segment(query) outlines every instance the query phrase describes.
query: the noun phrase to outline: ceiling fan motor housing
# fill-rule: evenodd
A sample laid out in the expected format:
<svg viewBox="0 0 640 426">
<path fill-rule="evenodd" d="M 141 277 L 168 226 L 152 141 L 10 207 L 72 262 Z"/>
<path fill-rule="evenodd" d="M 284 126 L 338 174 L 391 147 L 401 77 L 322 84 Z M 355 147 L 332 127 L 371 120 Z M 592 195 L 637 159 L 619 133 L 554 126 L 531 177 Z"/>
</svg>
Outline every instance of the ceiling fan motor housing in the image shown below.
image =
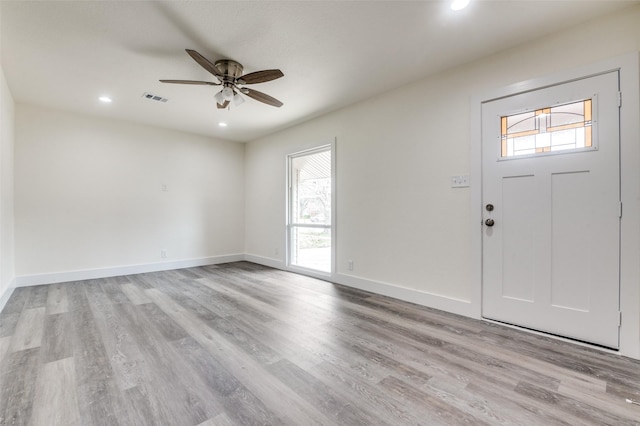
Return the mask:
<svg viewBox="0 0 640 426">
<path fill-rule="evenodd" d="M 214 65 L 221 75 L 225 76 L 225 81 L 228 78 L 234 81 L 242 76 L 243 70 L 243 66 L 239 63 L 232 60 L 225 60 L 217 60 Z"/>
</svg>

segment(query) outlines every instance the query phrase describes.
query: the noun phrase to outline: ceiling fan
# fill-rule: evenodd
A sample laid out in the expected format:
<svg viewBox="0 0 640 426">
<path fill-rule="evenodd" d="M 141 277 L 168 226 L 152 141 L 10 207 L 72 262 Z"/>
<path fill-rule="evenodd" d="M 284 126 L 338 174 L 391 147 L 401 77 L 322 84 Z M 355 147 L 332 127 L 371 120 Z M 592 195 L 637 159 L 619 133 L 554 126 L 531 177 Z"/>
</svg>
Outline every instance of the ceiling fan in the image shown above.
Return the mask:
<svg viewBox="0 0 640 426">
<path fill-rule="evenodd" d="M 205 69 L 215 76 L 219 82 L 196 81 L 192 80 L 158 80 L 164 83 L 222 86 L 222 90 L 215 95 L 216 102 L 219 109 L 227 108 L 231 102 L 237 106 L 243 103 L 245 99 L 239 94 L 241 93 L 263 103 L 277 107 L 283 106 L 282 102 L 264 93 L 242 86 L 246 85 L 266 82 L 280 78 L 284 75 L 279 69 L 265 70 L 242 75 L 243 67 L 240 63 L 232 60 L 224 59 L 212 63 L 200 54 L 194 50 L 186 49 L 186 51 L 193 59 Z"/>
</svg>

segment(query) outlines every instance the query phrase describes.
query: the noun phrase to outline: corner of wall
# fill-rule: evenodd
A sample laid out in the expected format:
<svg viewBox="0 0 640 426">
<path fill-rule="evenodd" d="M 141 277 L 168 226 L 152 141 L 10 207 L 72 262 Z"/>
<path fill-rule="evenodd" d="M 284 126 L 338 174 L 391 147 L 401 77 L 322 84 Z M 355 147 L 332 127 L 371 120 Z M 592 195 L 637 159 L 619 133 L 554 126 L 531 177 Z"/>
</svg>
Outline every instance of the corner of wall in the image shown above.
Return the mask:
<svg viewBox="0 0 640 426">
<path fill-rule="evenodd" d="M 244 254 L 244 260 L 250 262 L 277 269 L 284 270 L 286 269 L 286 265 L 282 260 L 271 258 L 266 257 L 253 254 Z"/>
<path fill-rule="evenodd" d="M 14 255 L 15 251 L 14 236 L 14 191 L 13 187 L 14 163 L 14 152 L 15 138 L 14 134 L 15 110 L 15 104 L 0 62 L 0 312 L 15 287 L 15 268 Z"/>
<path fill-rule="evenodd" d="M 7 287 L 0 294 L 0 311 L 1 313 L 12 294 L 16 287 L 15 284 L 15 279 L 11 279 Z"/>
</svg>

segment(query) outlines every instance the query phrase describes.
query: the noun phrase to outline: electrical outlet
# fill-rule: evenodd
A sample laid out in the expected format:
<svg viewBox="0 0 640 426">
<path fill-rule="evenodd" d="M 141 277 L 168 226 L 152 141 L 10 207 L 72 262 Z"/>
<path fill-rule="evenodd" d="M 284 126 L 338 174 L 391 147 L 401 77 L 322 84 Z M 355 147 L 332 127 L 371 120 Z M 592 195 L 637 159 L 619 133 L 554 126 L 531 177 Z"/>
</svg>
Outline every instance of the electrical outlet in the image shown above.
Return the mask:
<svg viewBox="0 0 640 426">
<path fill-rule="evenodd" d="M 164 192 L 168 192 L 168 185 L 166 184 L 162 184 L 161 186 L 161 190 Z"/>
<path fill-rule="evenodd" d="M 274 252 L 277 257 L 279 254 L 279 249 L 277 248 L 275 248 Z"/>
<path fill-rule="evenodd" d="M 353 260 L 348 260 L 348 269 L 349 271 L 353 271 L 354 267 L 354 263 Z"/>
<path fill-rule="evenodd" d="M 164 249 L 162 249 L 161 252 L 161 258 L 167 258 L 167 251 Z"/>
</svg>

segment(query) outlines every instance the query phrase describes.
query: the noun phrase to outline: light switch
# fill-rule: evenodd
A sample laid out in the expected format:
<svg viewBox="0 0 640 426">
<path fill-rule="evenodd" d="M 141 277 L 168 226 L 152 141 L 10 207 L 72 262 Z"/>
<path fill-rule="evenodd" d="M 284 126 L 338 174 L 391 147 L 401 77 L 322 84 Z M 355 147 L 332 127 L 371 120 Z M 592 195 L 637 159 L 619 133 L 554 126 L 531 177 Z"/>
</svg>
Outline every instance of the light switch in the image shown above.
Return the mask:
<svg viewBox="0 0 640 426">
<path fill-rule="evenodd" d="M 454 176 L 451 176 L 451 188 L 460 188 L 469 187 L 469 175 L 458 175 Z"/>
</svg>

